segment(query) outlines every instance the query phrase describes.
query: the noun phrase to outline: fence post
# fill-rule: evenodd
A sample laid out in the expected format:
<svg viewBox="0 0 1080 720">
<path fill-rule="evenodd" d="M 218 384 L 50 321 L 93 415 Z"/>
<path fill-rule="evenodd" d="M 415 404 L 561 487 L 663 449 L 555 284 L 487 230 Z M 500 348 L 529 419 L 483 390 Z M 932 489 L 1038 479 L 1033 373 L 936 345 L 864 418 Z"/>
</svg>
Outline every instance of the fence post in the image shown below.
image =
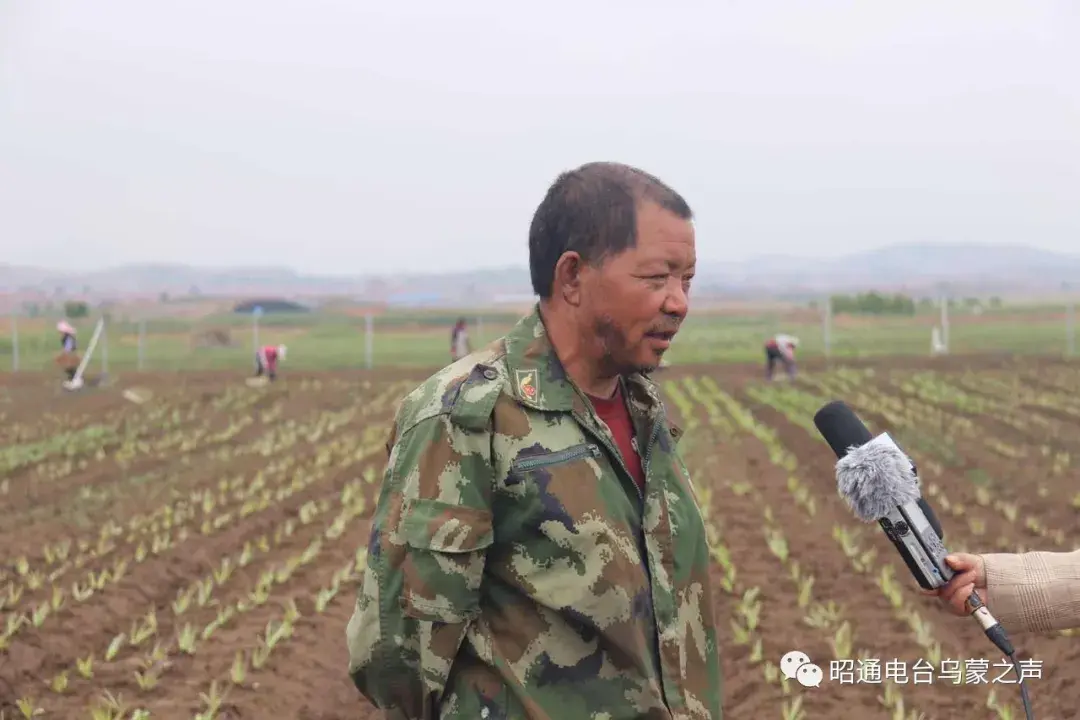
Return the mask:
<svg viewBox="0 0 1080 720">
<path fill-rule="evenodd" d="M 18 311 L 13 309 L 12 314 L 12 372 L 19 372 L 20 351 L 19 346 L 18 317 Z"/>
<path fill-rule="evenodd" d="M 145 335 L 146 325 L 145 319 L 140 319 L 138 327 L 138 339 L 137 370 L 141 372 L 144 370 Z"/>
<path fill-rule="evenodd" d="M 1066 317 L 1066 357 L 1073 357 L 1075 353 L 1075 301 L 1070 292 L 1067 298 Z M 1067 293 L 1071 291 L 1071 283 L 1064 283 L 1064 288 Z"/>
<path fill-rule="evenodd" d="M 831 358 L 831 332 L 832 304 L 831 295 L 827 295 L 824 302 L 823 321 L 823 328 L 824 350 L 826 359 Z"/>
<path fill-rule="evenodd" d="M 942 342 L 945 354 L 950 354 L 950 342 L 949 323 L 948 310 L 949 300 L 948 293 L 943 290 L 941 293 L 940 303 L 941 307 L 941 322 Z"/>
<path fill-rule="evenodd" d="M 374 331 L 372 314 L 370 312 L 365 315 L 365 365 L 369 370 L 373 368 L 373 341 Z"/>
<path fill-rule="evenodd" d="M 259 339 L 259 318 L 263 311 L 262 306 L 255 306 L 252 310 L 252 341 L 253 345 L 252 350 L 253 354 L 257 354 L 260 348 Z"/>
<path fill-rule="evenodd" d="M 108 371 L 108 327 L 109 323 L 104 315 L 102 318 L 102 330 L 100 342 L 102 343 L 101 352 L 101 371 L 103 376 L 107 375 Z"/>
</svg>

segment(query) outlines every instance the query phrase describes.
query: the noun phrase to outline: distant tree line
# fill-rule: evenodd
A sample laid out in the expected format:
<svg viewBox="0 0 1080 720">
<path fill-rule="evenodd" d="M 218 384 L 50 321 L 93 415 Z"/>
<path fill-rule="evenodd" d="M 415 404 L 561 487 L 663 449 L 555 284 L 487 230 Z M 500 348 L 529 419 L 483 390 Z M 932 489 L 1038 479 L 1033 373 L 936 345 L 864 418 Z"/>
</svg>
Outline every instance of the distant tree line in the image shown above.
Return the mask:
<svg viewBox="0 0 1080 720">
<path fill-rule="evenodd" d="M 940 306 L 939 300 L 924 297 L 917 300 L 904 294 L 895 294 L 889 295 L 871 291 L 871 292 L 848 295 L 839 294 L 831 296 L 832 310 L 834 314 L 911 316 L 919 312 L 929 312 Z M 950 298 L 948 302 L 949 308 L 963 308 L 971 311 L 985 305 L 993 309 L 1000 309 L 1002 305 L 1001 297 L 994 296 L 985 301 L 973 297 L 959 298 Z M 818 308 L 818 303 L 814 301 L 809 304 L 814 308 Z"/>
<path fill-rule="evenodd" d="M 886 295 L 875 292 L 869 292 L 852 295 L 835 295 L 831 296 L 832 311 L 836 314 L 889 315 L 910 316 L 916 314 L 917 306 L 915 299 L 902 294 Z"/>
<path fill-rule="evenodd" d="M 283 299 L 256 299 L 238 303 L 234 307 L 234 313 L 248 314 L 252 313 L 256 307 L 261 307 L 263 312 L 268 314 L 275 313 L 305 313 L 309 312 L 309 308 L 294 302 Z"/>
</svg>

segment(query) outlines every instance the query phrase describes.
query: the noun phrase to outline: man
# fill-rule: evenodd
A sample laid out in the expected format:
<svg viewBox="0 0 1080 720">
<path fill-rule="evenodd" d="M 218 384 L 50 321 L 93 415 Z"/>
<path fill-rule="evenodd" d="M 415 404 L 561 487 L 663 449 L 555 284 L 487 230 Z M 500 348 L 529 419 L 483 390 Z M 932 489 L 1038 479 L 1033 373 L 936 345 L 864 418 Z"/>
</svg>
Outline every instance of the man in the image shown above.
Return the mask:
<svg viewBox="0 0 1080 720">
<path fill-rule="evenodd" d="M 257 352 L 255 360 L 256 366 L 256 371 L 254 377 L 260 377 L 265 373 L 270 381 L 274 381 L 276 378 L 277 366 L 279 361 L 285 358 L 287 349 L 285 345 L 278 345 L 276 346 L 269 345 L 261 347 Z"/>
<path fill-rule="evenodd" d="M 388 442 L 389 458 L 373 520 L 363 584 L 347 631 L 351 676 L 362 693 L 394 719 L 420 718 L 546 720 L 721 720 L 721 678 L 705 530 L 686 469 L 675 448 L 681 431 L 670 424 L 649 373 L 657 367 L 688 311 L 688 294 L 696 260 L 692 213 L 683 198 L 654 177 L 624 165 L 596 162 L 558 176 L 533 216 L 529 240 L 531 279 L 540 303 L 507 336 L 436 373 L 402 401 Z"/>
<path fill-rule="evenodd" d="M 778 361 L 782 363 L 789 377 L 793 379 L 796 373 L 794 355 L 799 342 L 797 338 L 779 333 L 765 344 L 766 356 L 766 378 L 771 381 L 774 375 L 775 366 Z"/>
<path fill-rule="evenodd" d="M 468 336 L 465 319 L 460 317 L 452 329 L 451 340 L 451 355 L 452 361 L 456 361 L 468 355 L 471 351 L 471 347 Z"/>
<path fill-rule="evenodd" d="M 995 553 L 979 555 L 956 552 L 945 560 L 956 573 L 946 586 L 937 590 L 920 591 L 927 595 L 938 596 L 952 613 L 963 616 L 970 614 L 964 606 L 972 591 L 977 590 L 991 612 L 1008 632 L 1049 632 L 1080 627 L 1080 549 L 1069 552 L 1036 551 L 1020 554 Z"/>
</svg>

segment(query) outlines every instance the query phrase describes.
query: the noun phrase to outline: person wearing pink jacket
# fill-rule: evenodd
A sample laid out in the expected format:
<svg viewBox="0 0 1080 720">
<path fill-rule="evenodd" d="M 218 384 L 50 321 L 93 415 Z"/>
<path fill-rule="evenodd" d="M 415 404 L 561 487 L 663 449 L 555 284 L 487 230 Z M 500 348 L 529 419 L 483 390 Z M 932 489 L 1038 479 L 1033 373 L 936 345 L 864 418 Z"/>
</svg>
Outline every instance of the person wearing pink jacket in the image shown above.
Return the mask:
<svg viewBox="0 0 1080 720">
<path fill-rule="evenodd" d="M 776 364 L 781 362 L 790 378 L 794 378 L 796 370 L 795 363 L 795 352 L 799 342 L 798 338 L 783 334 L 779 334 L 766 342 L 765 346 L 766 358 L 766 378 L 772 381 Z"/>
<path fill-rule="evenodd" d="M 254 377 L 259 377 L 265 374 L 271 382 L 276 378 L 278 362 L 285 359 L 286 351 L 286 345 L 268 345 L 261 348 L 257 351 L 255 360 L 256 366 L 256 371 Z"/>
</svg>

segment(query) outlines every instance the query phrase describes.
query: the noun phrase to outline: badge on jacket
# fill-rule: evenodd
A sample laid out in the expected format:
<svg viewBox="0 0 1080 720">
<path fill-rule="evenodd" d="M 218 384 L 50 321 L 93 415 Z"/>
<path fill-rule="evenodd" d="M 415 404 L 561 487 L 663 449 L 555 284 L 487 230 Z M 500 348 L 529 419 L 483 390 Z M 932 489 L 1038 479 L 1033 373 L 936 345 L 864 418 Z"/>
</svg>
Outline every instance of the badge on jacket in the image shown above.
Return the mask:
<svg viewBox="0 0 1080 720">
<path fill-rule="evenodd" d="M 515 370 L 517 388 L 520 396 L 531 401 L 536 399 L 537 393 L 537 387 L 534 370 Z"/>
</svg>

